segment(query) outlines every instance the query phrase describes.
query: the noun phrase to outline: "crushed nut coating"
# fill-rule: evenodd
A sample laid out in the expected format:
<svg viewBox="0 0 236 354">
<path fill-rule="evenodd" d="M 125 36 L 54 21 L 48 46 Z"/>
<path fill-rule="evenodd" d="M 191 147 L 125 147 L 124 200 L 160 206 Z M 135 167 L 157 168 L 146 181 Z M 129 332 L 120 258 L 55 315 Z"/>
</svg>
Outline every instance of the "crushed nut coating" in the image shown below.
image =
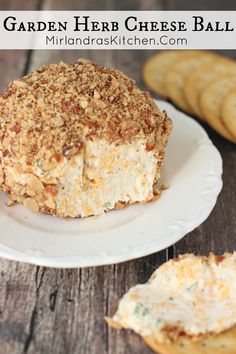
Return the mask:
<svg viewBox="0 0 236 354">
<path fill-rule="evenodd" d="M 58 215 L 56 199 L 63 189 L 63 184 L 59 177 L 61 172 L 66 170 L 66 162 L 72 166 L 76 163 L 76 157 L 85 155 L 87 141 L 104 141 L 115 146 L 134 143 L 140 140 L 144 141 L 146 151 L 160 154 L 157 164 L 160 169 L 165 146 L 172 127 L 171 121 L 165 113 L 160 112 L 148 93 L 144 92 L 137 88 L 134 81 L 116 69 L 103 67 L 84 60 L 80 59 L 72 64 L 59 63 L 40 67 L 21 79 L 11 83 L 6 91 L 0 98 L 0 187 L 9 194 L 12 201 L 7 204 L 15 202 L 28 203 L 34 203 L 34 210 L 38 209 L 42 211 Z M 35 200 L 37 204 L 30 201 Z"/>
</svg>

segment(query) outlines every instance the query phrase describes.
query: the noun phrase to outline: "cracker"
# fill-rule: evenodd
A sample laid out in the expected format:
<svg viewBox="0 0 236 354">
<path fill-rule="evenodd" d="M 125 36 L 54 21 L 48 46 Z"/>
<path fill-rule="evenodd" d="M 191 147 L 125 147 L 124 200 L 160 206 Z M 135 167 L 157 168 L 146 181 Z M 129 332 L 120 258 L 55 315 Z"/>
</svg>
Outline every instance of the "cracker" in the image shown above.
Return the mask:
<svg viewBox="0 0 236 354">
<path fill-rule="evenodd" d="M 225 97 L 225 98 L 222 103 L 221 110 L 221 115 L 223 122 L 234 137 L 236 140 L 236 89 L 232 91 Z"/>
<path fill-rule="evenodd" d="M 182 57 L 186 56 L 193 55 L 194 51 L 164 51 L 156 54 L 150 57 L 144 65 L 143 70 L 143 77 L 144 81 L 149 88 L 157 94 L 163 97 L 167 97 L 167 94 L 164 82 L 166 74 L 169 69 L 176 61 Z"/>
<path fill-rule="evenodd" d="M 236 75 L 225 74 L 210 83 L 206 87 L 202 92 L 200 96 L 200 100 L 199 102 L 201 110 L 207 123 L 222 136 L 228 140 L 232 142 L 236 143 L 236 139 L 234 137 L 224 124 L 221 117 L 221 105 L 224 99 L 235 87 L 236 90 Z"/>
<path fill-rule="evenodd" d="M 212 334 L 206 335 L 199 339 L 188 337 L 190 336 L 183 335 L 178 338 L 173 342 L 166 342 L 162 343 L 158 342 L 155 338 L 148 336 L 144 336 L 143 339 L 147 345 L 148 345 L 156 352 L 160 354 L 225 354 L 236 354 L 236 326 L 229 329 L 218 334 Z M 111 318 L 105 317 L 106 322 L 112 327 L 119 330 L 123 327 Z"/>
<path fill-rule="evenodd" d="M 130 289 L 122 298 L 119 303 L 118 309 L 112 318 L 105 318 L 108 324 L 116 329 L 129 329 L 139 334 L 152 349 L 160 354 L 236 354 L 236 332 L 235 315 L 236 311 L 235 284 L 230 280 L 235 278 L 236 270 L 236 251 L 232 254 L 227 253 L 217 256 L 211 253 L 208 257 L 195 256 L 191 254 L 186 254 L 165 263 L 156 269 L 146 284 L 138 284 Z"/>
<path fill-rule="evenodd" d="M 236 65 L 234 61 L 224 58 L 220 58 L 214 61 L 214 65 L 208 64 L 203 67 L 201 67 L 197 70 L 192 73 L 187 79 L 184 88 L 184 94 L 188 103 L 192 110 L 195 115 L 204 120 L 199 104 L 200 95 L 203 89 L 212 81 L 221 75 L 225 73 L 232 73 L 236 74 Z"/>
<path fill-rule="evenodd" d="M 184 89 L 185 83 L 188 77 L 191 73 L 199 68 L 199 67 L 212 62 L 218 57 L 218 55 L 207 52 L 196 51 L 195 54 L 193 51 L 192 55 L 189 55 L 178 60 L 168 71 L 165 80 L 165 84 L 167 92 L 169 98 L 173 100 L 173 102 L 183 110 L 191 114 L 193 113 L 185 97 L 184 93 Z"/>
<path fill-rule="evenodd" d="M 232 328 L 217 335 L 210 335 L 205 338 L 198 340 L 194 340 L 186 336 L 181 337 L 172 343 L 158 343 L 154 338 L 150 337 L 143 337 L 144 341 L 156 352 L 160 354 L 236 354 L 236 326 L 232 327 Z"/>
</svg>

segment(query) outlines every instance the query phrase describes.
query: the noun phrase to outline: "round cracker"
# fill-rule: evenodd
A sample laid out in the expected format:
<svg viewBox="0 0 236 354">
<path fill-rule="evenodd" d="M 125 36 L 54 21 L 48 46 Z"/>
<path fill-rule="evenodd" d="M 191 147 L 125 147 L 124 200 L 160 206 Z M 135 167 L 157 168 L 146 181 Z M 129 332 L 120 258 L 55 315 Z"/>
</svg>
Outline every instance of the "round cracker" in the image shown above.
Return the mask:
<svg viewBox="0 0 236 354">
<path fill-rule="evenodd" d="M 221 116 L 221 105 L 224 99 L 229 93 L 231 91 L 235 88 L 236 90 L 236 75 L 226 74 L 216 79 L 206 86 L 206 87 L 202 92 L 200 96 L 200 108 L 203 113 L 206 122 L 222 136 L 228 140 L 235 143 L 236 140 L 232 134 L 228 131 L 226 127 L 223 123 Z"/>
<path fill-rule="evenodd" d="M 200 67 L 212 62 L 217 58 L 217 55 L 212 53 L 206 52 L 201 52 L 199 51 L 187 56 L 180 59 L 168 70 L 165 81 L 165 85 L 167 92 L 168 97 L 172 99 L 175 104 L 188 113 L 192 114 L 193 112 L 186 99 L 184 93 L 184 89 L 185 83 L 189 75 Z"/>
<path fill-rule="evenodd" d="M 175 341 L 168 343 L 161 343 L 157 341 L 152 337 L 143 337 L 144 341 L 157 353 L 164 354 L 234 354 L 236 346 L 236 326 L 233 327 L 225 331 L 218 334 L 213 333 L 205 337 L 194 339 L 184 335 L 179 337 Z"/>
<path fill-rule="evenodd" d="M 236 140 L 236 89 L 232 91 L 225 97 L 225 98 L 222 103 L 221 110 L 221 116 L 224 123 L 228 129 L 234 137 Z"/>
<path fill-rule="evenodd" d="M 190 75 L 187 79 L 184 88 L 184 94 L 189 105 L 194 114 L 198 116 L 199 118 L 204 119 L 199 105 L 199 101 L 200 95 L 204 88 L 212 81 L 221 75 L 225 73 L 230 73 L 236 74 L 236 65 L 234 61 L 222 57 L 214 61 L 214 65 L 208 64 L 203 67 L 201 67 Z"/>
<path fill-rule="evenodd" d="M 179 59 L 183 57 L 192 55 L 197 51 L 175 51 L 169 50 L 167 51 L 163 51 L 156 54 L 150 57 L 144 65 L 143 70 L 143 77 L 144 81 L 148 87 L 148 88 L 152 90 L 159 95 L 163 97 L 167 97 L 168 96 L 166 91 L 165 84 L 164 85 L 166 75 L 170 67 Z"/>
</svg>

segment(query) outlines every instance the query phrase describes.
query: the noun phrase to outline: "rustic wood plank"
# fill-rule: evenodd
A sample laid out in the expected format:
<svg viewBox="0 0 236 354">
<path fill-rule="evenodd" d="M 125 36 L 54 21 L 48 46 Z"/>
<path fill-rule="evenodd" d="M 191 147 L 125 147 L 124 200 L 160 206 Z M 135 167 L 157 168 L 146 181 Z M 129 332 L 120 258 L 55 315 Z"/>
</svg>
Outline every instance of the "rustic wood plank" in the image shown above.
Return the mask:
<svg viewBox="0 0 236 354">
<path fill-rule="evenodd" d="M 221 138 L 209 128 L 205 127 L 210 137 L 220 152 L 223 159 L 223 188 L 215 207 L 209 218 L 199 227 L 193 232 L 189 234 L 183 239 L 175 245 L 174 250 L 175 257 L 176 256 L 181 253 L 192 252 L 199 254 L 207 254 L 210 252 L 214 252 L 220 254 L 224 253 L 226 251 L 234 251 L 236 248 L 236 216 L 235 212 L 236 208 L 236 195 L 235 191 L 236 169 L 235 170 L 236 162 L 236 153 L 235 146 Z"/>
<path fill-rule="evenodd" d="M 6 87 L 8 83 L 24 74 L 25 68 L 28 60 L 29 52 L 21 50 L 7 50 L 3 51 L 0 51 L 0 74 L 1 72 L 0 81 L 0 92 L 2 92 Z M 0 11 L 9 10 L 34 10 L 39 8 L 41 0 L 33 0 L 27 1 L 27 5 L 25 2 L 20 2 L 16 0 L 2 0 L 0 3 Z"/>
<path fill-rule="evenodd" d="M 209 10 L 213 11 L 214 10 L 218 11 L 219 10 L 236 10 L 236 5 L 234 0 L 220 1 L 222 0 L 200 0 L 196 1 L 182 0 L 164 0 L 164 5 L 166 10 L 190 10 L 188 11 L 194 10 L 198 11 Z"/>
<path fill-rule="evenodd" d="M 31 10 L 39 10 L 42 2 L 42 0 L 28 0 L 27 2 L 23 2 L 16 0 L 1 0 L 0 5 L 0 10 L 3 11 L 20 10 L 18 11 Z"/>
<path fill-rule="evenodd" d="M 26 330 L 30 319 L 31 313 L 30 305 L 28 308 L 28 300 L 32 295 L 34 287 L 34 273 L 37 267 L 31 267 L 31 271 L 24 265 L 13 262 L 11 262 L 1 259 L 0 264 L 1 279 L 0 296 L 0 353 L 19 353 L 24 346 L 24 342 L 28 337 Z M 25 71 L 28 58 L 28 51 L 0 51 L 0 70 L 1 74 L 0 87 L 1 92 L 5 89 L 8 83 L 14 79 L 21 76 Z M 0 1 L 0 10 L 34 10 L 39 8 L 40 1 L 31 0 L 26 3 L 15 0 Z"/>
<path fill-rule="evenodd" d="M 28 335 L 26 330 L 31 316 L 31 309 L 28 305 L 28 300 L 33 293 L 34 287 L 34 272 L 36 271 L 36 267 L 31 267 L 31 270 L 24 265 L 13 262 L 11 262 L 1 259 L 0 264 L 1 279 L 0 296 L 0 343 L 1 353 L 19 353 L 23 348 Z M 0 91 L 4 90 L 9 82 L 24 74 L 29 56 L 27 51 L 0 51 L 0 70 L 1 74 L 0 87 Z M 33 10 L 39 8 L 39 1 L 37 1 L 19 2 L 16 0 L 10 0 L 6 1 L 1 1 L 0 8 L 2 10 Z"/>
</svg>

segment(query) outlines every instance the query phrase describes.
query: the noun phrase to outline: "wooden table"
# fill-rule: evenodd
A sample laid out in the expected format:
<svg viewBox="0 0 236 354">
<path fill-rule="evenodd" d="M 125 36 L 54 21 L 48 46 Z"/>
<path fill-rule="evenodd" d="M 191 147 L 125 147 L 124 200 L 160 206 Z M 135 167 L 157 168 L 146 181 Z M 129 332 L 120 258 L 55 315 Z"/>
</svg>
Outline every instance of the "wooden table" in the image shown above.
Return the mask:
<svg viewBox="0 0 236 354">
<path fill-rule="evenodd" d="M 93 268 L 69 270 L 46 268 L 12 262 L 1 259 L 0 264 L 1 277 L 0 282 L 0 354 L 32 353 L 59 354 L 109 354 L 147 354 L 152 352 L 136 335 L 129 332 L 117 331 L 108 328 L 103 319 L 105 315 L 112 315 L 116 309 L 118 300 L 129 288 L 138 282 L 145 282 L 156 267 L 171 258 L 187 252 L 205 255 L 212 251 L 218 254 L 236 249 L 236 199 L 235 195 L 236 161 L 235 146 L 221 138 L 206 126 L 207 131 L 223 157 L 224 165 L 224 186 L 213 212 L 204 223 L 175 245 L 161 252 L 136 260 L 116 265 Z M 0 51 L 0 91 L 4 89 L 9 81 L 19 77 L 38 65 L 63 60 L 70 62 L 79 57 L 88 58 L 102 64 L 116 66 L 135 79 L 138 85 L 145 88 L 141 78 L 141 69 L 145 59 L 152 53 L 148 51 L 111 51 L 104 51 Z M 155 0 L 79 0 L 42 0 L 34 1 L 0 0 L 0 10 L 32 10 L 36 9 L 45 10 L 53 9 L 62 10 L 141 10 L 180 9 L 192 10 L 207 9 L 207 2 L 210 9 L 234 10 L 236 6 L 234 0 L 225 2 L 221 1 Z M 234 52 L 225 52 L 226 55 L 236 56 Z"/>
</svg>

